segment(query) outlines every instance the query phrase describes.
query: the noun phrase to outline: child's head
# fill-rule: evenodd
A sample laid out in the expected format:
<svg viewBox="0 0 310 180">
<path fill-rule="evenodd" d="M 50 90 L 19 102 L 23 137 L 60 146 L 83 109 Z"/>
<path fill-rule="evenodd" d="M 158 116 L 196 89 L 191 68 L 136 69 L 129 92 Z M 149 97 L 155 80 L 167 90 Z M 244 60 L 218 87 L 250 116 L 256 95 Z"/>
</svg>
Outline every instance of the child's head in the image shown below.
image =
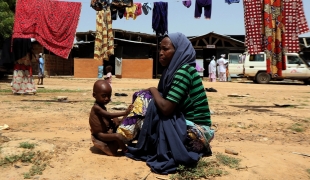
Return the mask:
<svg viewBox="0 0 310 180">
<path fill-rule="evenodd" d="M 112 91 L 112 89 L 108 82 L 104 80 L 98 80 L 94 83 L 93 90 L 93 96 L 96 100 L 98 103 L 106 105 L 107 104 L 110 102 Z"/>
<path fill-rule="evenodd" d="M 107 73 L 112 72 L 113 67 L 111 65 L 107 65 L 109 66 L 106 66 L 106 71 Z"/>
</svg>

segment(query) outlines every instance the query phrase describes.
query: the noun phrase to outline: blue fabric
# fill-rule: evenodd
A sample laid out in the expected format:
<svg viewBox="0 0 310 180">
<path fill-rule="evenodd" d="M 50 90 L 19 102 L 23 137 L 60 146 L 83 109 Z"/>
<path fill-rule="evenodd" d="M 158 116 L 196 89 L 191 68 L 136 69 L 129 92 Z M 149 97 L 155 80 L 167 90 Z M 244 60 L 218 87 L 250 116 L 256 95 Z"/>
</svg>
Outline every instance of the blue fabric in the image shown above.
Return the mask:
<svg viewBox="0 0 310 180">
<path fill-rule="evenodd" d="M 225 3 L 231 4 L 234 3 L 239 3 L 241 1 L 239 0 L 225 0 Z"/>
<path fill-rule="evenodd" d="M 162 116 L 160 112 L 158 112 L 155 104 L 153 100 L 149 104 L 145 118 L 144 123 L 141 130 L 136 147 L 132 147 L 128 146 L 128 153 L 126 153 L 126 156 L 133 159 L 145 161 L 152 171 L 159 174 L 164 174 L 175 173 L 179 164 L 190 165 L 198 162 L 199 159 L 202 154 L 200 154 L 193 152 L 188 152 L 184 145 L 187 135 L 187 128 L 185 119 L 182 113 L 177 112 L 171 117 L 166 117 Z"/>
<path fill-rule="evenodd" d="M 159 91 L 163 93 L 163 97 L 167 97 L 166 96 L 169 90 L 175 74 L 177 70 L 179 70 L 182 66 L 186 64 L 196 67 L 196 52 L 191 43 L 185 35 L 181 33 L 170 33 L 172 34 L 168 34 L 168 36 L 174 45 L 175 51 L 174 55 L 168 67 L 163 73 L 158 86 Z"/>
<path fill-rule="evenodd" d="M 39 67 L 42 72 L 44 72 L 44 60 L 41 56 L 39 59 Z"/>
<path fill-rule="evenodd" d="M 168 3 L 166 2 L 154 2 L 154 5 L 152 19 L 152 27 L 153 29 L 156 33 L 156 35 L 160 36 L 164 35 L 168 33 Z"/>
</svg>

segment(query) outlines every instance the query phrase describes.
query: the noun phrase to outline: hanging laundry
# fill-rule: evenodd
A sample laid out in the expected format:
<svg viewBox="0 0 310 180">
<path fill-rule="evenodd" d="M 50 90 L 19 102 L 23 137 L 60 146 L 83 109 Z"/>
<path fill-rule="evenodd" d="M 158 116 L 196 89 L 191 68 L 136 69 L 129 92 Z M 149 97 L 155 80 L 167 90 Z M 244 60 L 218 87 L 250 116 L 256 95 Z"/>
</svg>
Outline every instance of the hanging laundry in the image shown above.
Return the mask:
<svg viewBox="0 0 310 180">
<path fill-rule="evenodd" d="M 126 7 L 124 15 L 126 18 L 127 21 L 129 18 L 133 18 L 134 21 L 136 18 L 136 13 L 135 13 L 137 9 L 137 4 L 136 3 L 131 7 Z"/>
<path fill-rule="evenodd" d="M 91 0 L 90 7 L 92 7 L 94 10 L 99 11 L 103 10 L 104 9 L 108 6 L 109 0 Z"/>
<path fill-rule="evenodd" d="M 95 44 L 94 55 L 94 59 L 99 60 L 109 60 L 109 57 L 114 54 L 114 40 L 112 27 L 112 23 L 110 7 L 106 7 L 108 8 L 106 10 L 98 11 L 96 17 L 96 35 Z"/>
<path fill-rule="evenodd" d="M 282 70 L 286 68 L 285 64 L 285 51 L 284 49 L 285 45 L 283 41 L 284 37 L 284 21 L 283 14 L 284 16 L 283 7 L 283 3 L 280 1 L 275 1 L 271 2 L 270 0 L 264 0 L 263 5 L 263 25 L 264 50 L 266 55 L 267 69 L 267 73 L 271 73 L 273 77 L 277 77 L 282 76 Z"/>
<path fill-rule="evenodd" d="M 200 18 L 202 13 L 202 8 L 204 8 L 204 15 L 206 19 L 210 19 L 211 17 L 212 4 L 212 0 L 196 0 L 195 6 L 195 10 L 194 17 L 196 18 Z"/>
<path fill-rule="evenodd" d="M 143 3 L 142 9 L 144 14 L 147 15 L 148 15 L 149 11 L 152 10 L 152 4 L 147 2 L 148 3 Z"/>
<path fill-rule="evenodd" d="M 126 7 L 126 9 L 124 15 L 128 21 L 129 17 L 133 18 L 134 20 L 138 17 L 136 16 L 140 16 L 142 13 L 142 4 L 140 3 L 133 3 L 135 4 L 131 7 Z"/>
<path fill-rule="evenodd" d="M 117 7 L 132 7 L 133 5 L 133 0 L 112 0 L 111 4 Z"/>
<path fill-rule="evenodd" d="M 140 3 L 136 3 L 134 4 L 138 7 L 137 8 L 135 12 L 135 15 L 136 17 L 142 14 L 142 4 Z"/>
<path fill-rule="evenodd" d="M 155 31 L 157 36 L 161 36 L 168 33 L 168 3 L 166 2 L 154 2 L 154 5 L 152 19 L 152 27 L 154 31 Z"/>
<path fill-rule="evenodd" d="M 73 45 L 81 9 L 81 3 L 77 2 L 51 1 L 49 0 L 17 0 L 16 5 L 15 17 L 13 31 L 13 38 L 34 38 L 44 47 L 58 56 L 62 57 L 67 59 L 71 51 Z"/>
<path fill-rule="evenodd" d="M 183 5 L 188 8 L 191 6 L 191 0 L 185 0 L 187 1 L 182 1 Z"/>
<path fill-rule="evenodd" d="M 112 4 L 110 8 L 111 12 L 111 19 L 113 20 L 117 20 L 117 14 L 118 16 L 121 20 L 124 16 L 125 11 L 125 7 L 117 7 L 113 5 Z"/>
<path fill-rule="evenodd" d="M 285 42 L 288 54 L 289 53 L 295 53 L 299 52 L 300 48 L 299 44 L 299 40 L 298 36 L 301 34 L 309 32 L 309 27 L 305 16 L 303 4 L 302 0 L 291 0 L 289 1 L 284 1 L 284 7 L 285 27 Z"/>
<path fill-rule="evenodd" d="M 229 5 L 233 3 L 239 3 L 241 1 L 239 0 L 225 0 L 225 3 L 228 3 Z"/>
<path fill-rule="evenodd" d="M 246 38 L 245 43 L 249 53 L 252 54 L 258 54 L 258 53 L 263 51 L 262 44 L 263 44 L 262 29 L 262 17 L 263 19 L 262 14 L 263 9 L 262 8 L 262 2 L 260 1 L 255 1 L 245 0 L 243 1 L 244 9 L 244 16 L 245 26 Z"/>
</svg>

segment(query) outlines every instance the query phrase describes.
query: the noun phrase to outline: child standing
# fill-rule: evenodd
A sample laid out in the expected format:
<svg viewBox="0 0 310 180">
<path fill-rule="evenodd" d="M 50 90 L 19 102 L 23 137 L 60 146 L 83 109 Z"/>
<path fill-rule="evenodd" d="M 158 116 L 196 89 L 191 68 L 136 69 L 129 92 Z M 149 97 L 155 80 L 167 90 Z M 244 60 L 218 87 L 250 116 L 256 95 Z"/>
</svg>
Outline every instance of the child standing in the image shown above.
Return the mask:
<svg viewBox="0 0 310 180">
<path fill-rule="evenodd" d="M 104 80 L 99 80 L 94 83 L 93 90 L 93 96 L 96 100 L 91 110 L 89 118 L 89 122 L 91 130 L 91 137 L 95 147 L 99 148 L 105 153 L 110 156 L 117 156 L 117 149 L 122 149 L 122 152 L 127 152 L 127 148 L 124 142 L 125 140 L 124 136 L 115 132 L 118 126 L 127 116 L 131 111 L 133 107 L 131 104 L 126 111 L 122 112 L 112 113 L 108 112 L 105 106 L 110 102 L 111 95 L 112 93 L 112 89 L 108 82 Z M 117 118 L 123 115 L 123 119 L 119 119 Z"/>
<path fill-rule="evenodd" d="M 106 73 L 107 73 L 105 78 L 104 79 L 108 81 L 111 86 L 112 80 L 112 71 L 113 67 L 111 65 L 107 65 L 109 66 L 106 66 Z"/>
</svg>

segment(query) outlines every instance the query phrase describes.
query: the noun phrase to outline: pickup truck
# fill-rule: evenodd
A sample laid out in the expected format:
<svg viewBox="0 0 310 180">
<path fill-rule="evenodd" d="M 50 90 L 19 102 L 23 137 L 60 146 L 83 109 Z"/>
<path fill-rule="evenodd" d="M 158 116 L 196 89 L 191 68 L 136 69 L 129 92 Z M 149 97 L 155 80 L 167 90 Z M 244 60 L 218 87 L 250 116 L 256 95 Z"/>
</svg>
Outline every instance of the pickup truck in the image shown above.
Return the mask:
<svg viewBox="0 0 310 180">
<path fill-rule="evenodd" d="M 266 84 L 272 81 L 280 81 L 284 79 L 298 80 L 302 81 L 306 84 L 310 84 L 310 67 L 309 63 L 305 61 L 296 53 L 285 53 L 286 63 L 286 70 L 282 70 L 282 77 L 277 77 L 273 78 L 271 75 L 266 72 L 266 53 L 262 52 L 258 54 L 252 54 L 245 53 L 237 56 L 239 57 L 238 63 L 229 64 L 229 71 L 232 75 L 232 73 L 242 75 L 248 79 L 256 83 L 262 84 Z M 244 68 L 239 68 L 242 66 Z"/>
</svg>

